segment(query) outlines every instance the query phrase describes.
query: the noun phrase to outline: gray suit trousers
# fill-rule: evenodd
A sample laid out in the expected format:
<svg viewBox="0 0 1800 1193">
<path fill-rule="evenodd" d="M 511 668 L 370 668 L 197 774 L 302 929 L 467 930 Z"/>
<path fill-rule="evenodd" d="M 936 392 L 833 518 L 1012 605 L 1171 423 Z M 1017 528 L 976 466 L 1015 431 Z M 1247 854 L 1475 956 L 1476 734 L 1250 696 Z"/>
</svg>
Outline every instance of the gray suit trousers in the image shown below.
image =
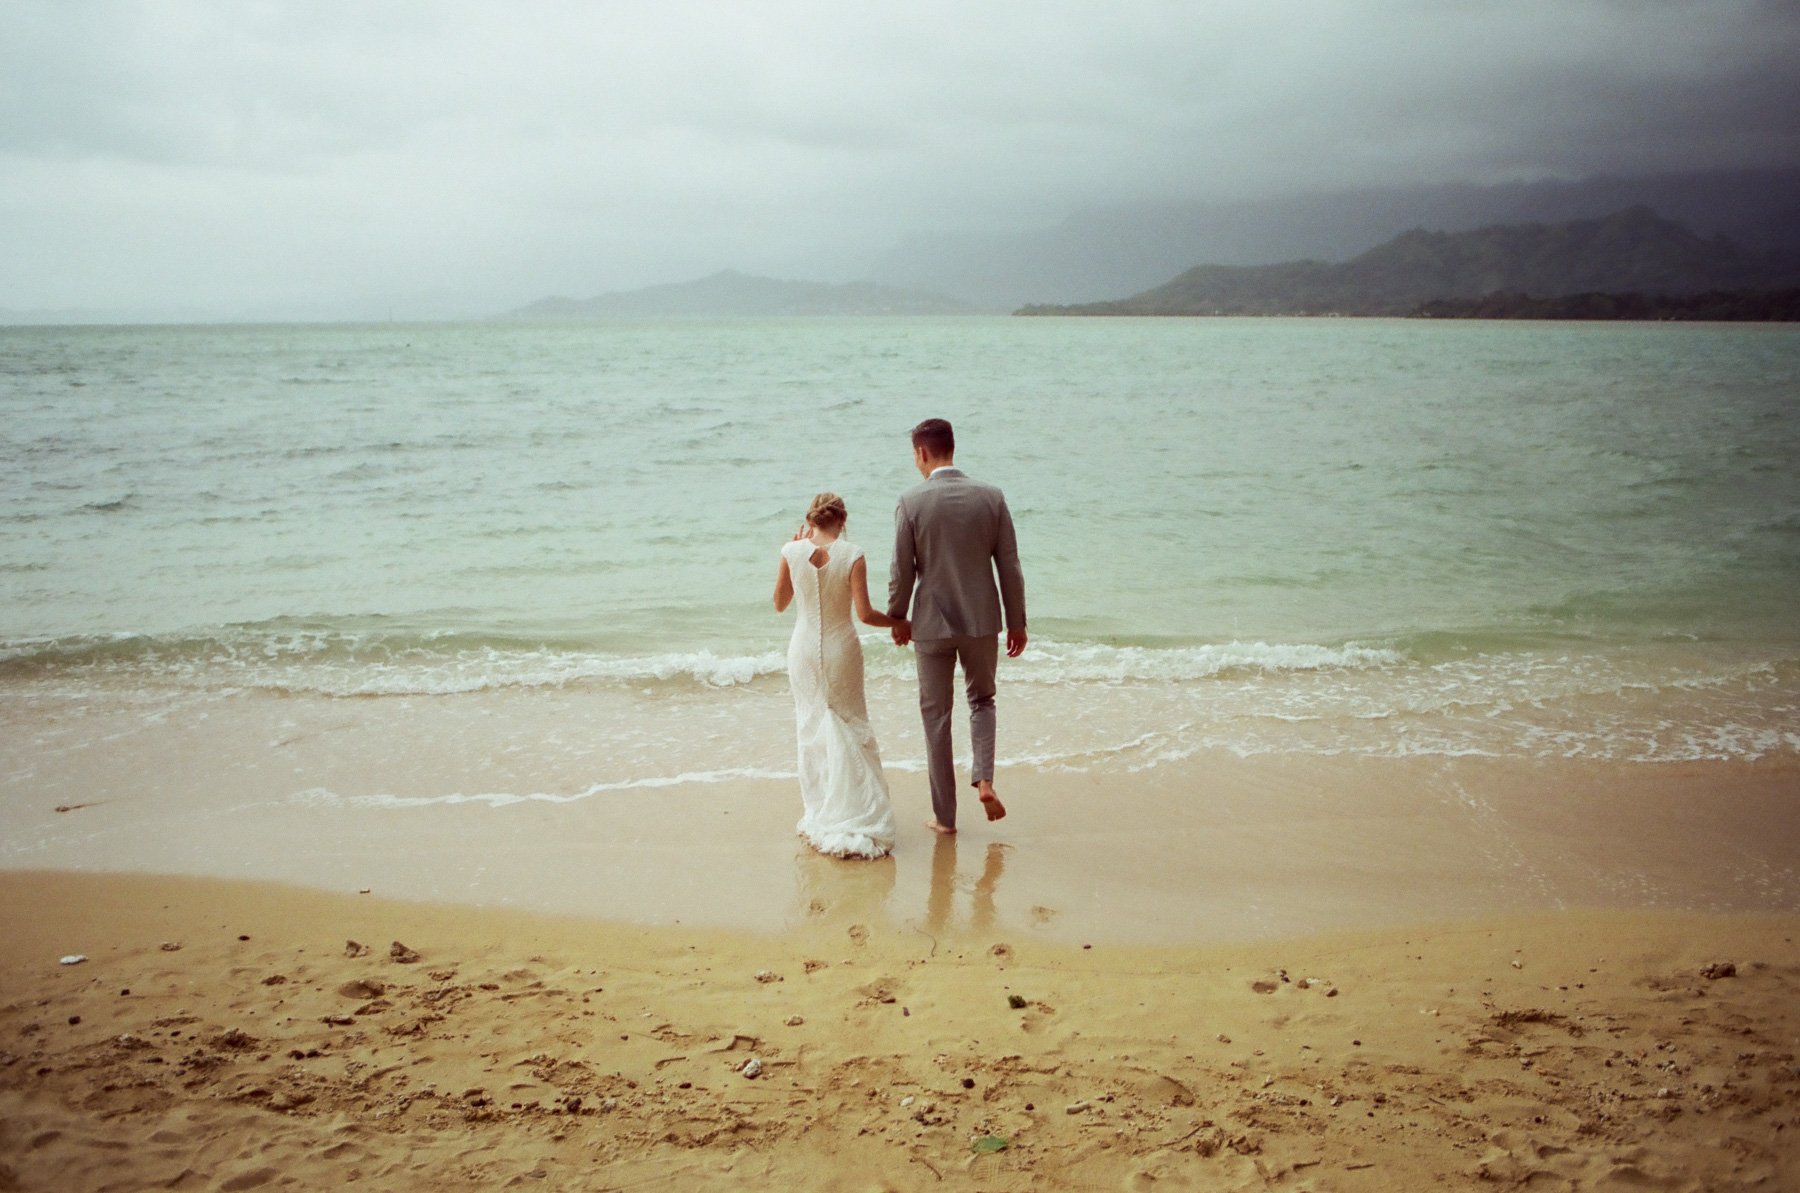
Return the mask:
<svg viewBox="0 0 1800 1193">
<path fill-rule="evenodd" d="M 956 827 L 957 791 L 951 730 L 955 668 L 961 662 L 969 707 L 972 760 L 971 783 L 993 779 L 995 746 L 995 705 L 998 635 L 991 634 L 913 641 L 933 810 L 937 823 L 950 828 Z"/>
</svg>

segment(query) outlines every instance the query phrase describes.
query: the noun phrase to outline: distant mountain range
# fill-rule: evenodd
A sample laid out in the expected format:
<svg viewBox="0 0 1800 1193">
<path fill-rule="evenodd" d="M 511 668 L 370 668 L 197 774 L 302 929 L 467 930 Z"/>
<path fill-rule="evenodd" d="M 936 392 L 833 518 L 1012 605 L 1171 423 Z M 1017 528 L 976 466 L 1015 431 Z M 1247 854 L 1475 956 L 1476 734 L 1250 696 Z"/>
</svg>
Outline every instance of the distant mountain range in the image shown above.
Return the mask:
<svg viewBox="0 0 1800 1193">
<path fill-rule="evenodd" d="M 975 308 L 959 300 L 934 293 L 866 283 L 830 284 L 768 278 L 727 270 L 697 280 L 608 293 L 584 300 L 551 296 L 504 315 L 510 319 L 549 321 L 626 318 L 765 317 L 794 316 L 947 315 L 971 314 Z"/>
<path fill-rule="evenodd" d="M 1720 171 L 1486 185 L 1458 184 L 1403 186 L 1264 197 L 1257 200 L 1123 204 L 1085 208 L 1052 226 L 1016 233 L 915 235 L 859 265 L 856 274 L 888 284 L 950 294 L 988 310 L 1011 311 L 1025 304 L 1088 302 L 1136 294 L 1197 263 L 1260 265 L 1304 259 L 1339 262 L 1415 227 L 1457 233 L 1500 224 L 1553 223 L 1593 219 L 1634 206 L 1644 205 L 1708 238 L 1722 233 L 1753 252 L 1770 251 L 1800 255 L 1800 168 Z"/>
<path fill-rule="evenodd" d="M 1200 265 L 1165 283 L 1122 300 L 1079 304 L 1027 306 L 1018 313 L 1038 315 L 1405 315 L 1432 301 L 1476 299 L 1501 292 L 1543 298 L 1598 293 L 1686 295 L 1709 291 L 1752 291 L 1800 285 L 1800 259 L 1785 254 L 1749 251 L 1723 235 L 1705 239 L 1639 205 L 1601 218 L 1554 224 L 1495 225 L 1457 234 L 1414 229 L 1343 263 L 1304 260 L 1264 266 Z"/>
</svg>

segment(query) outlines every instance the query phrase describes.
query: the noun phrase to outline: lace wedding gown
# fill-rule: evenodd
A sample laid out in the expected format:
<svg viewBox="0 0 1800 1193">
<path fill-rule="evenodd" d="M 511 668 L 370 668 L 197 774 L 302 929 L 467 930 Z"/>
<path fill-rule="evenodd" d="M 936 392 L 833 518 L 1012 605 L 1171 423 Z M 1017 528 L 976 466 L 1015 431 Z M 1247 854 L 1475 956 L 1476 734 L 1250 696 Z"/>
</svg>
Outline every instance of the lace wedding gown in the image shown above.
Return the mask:
<svg viewBox="0 0 1800 1193">
<path fill-rule="evenodd" d="M 788 668 L 796 712 L 799 778 L 804 810 L 796 832 L 822 853 L 840 857 L 879 858 L 892 851 L 895 829 L 889 794 L 866 708 L 863 658 L 852 612 L 851 571 L 862 551 L 841 538 L 825 547 L 828 557 L 818 568 L 811 561 L 819 546 L 801 539 L 783 547 L 795 593 L 796 621 L 788 652 Z"/>
</svg>

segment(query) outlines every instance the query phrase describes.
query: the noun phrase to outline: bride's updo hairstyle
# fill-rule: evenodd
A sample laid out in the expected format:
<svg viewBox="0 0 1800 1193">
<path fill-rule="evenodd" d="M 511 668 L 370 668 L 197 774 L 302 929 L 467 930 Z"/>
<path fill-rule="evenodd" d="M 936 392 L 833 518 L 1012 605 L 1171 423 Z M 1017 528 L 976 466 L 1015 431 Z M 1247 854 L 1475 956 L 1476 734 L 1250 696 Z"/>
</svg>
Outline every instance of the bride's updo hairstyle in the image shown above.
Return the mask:
<svg viewBox="0 0 1800 1193">
<path fill-rule="evenodd" d="M 806 515 L 806 521 L 821 530 L 832 531 L 841 528 L 847 519 L 847 509 L 841 497 L 831 492 L 823 492 L 815 496 Z"/>
</svg>

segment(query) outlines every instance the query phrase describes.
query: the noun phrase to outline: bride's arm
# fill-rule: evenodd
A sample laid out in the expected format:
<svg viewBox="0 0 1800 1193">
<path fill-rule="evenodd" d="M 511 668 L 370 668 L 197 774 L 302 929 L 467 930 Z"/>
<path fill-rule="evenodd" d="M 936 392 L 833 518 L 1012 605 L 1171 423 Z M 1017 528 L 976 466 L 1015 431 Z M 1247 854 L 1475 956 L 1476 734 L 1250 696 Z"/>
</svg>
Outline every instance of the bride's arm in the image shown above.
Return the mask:
<svg viewBox="0 0 1800 1193">
<path fill-rule="evenodd" d="M 773 596 L 774 607 L 777 612 L 784 612 L 794 598 L 794 589 L 787 559 L 784 553 L 780 560 L 779 570 Z"/>
<path fill-rule="evenodd" d="M 879 628 L 889 628 L 904 624 L 904 619 L 895 618 L 874 608 L 868 594 L 866 559 L 858 557 L 851 568 L 851 588 L 853 601 L 858 618 L 865 624 Z"/>
</svg>

